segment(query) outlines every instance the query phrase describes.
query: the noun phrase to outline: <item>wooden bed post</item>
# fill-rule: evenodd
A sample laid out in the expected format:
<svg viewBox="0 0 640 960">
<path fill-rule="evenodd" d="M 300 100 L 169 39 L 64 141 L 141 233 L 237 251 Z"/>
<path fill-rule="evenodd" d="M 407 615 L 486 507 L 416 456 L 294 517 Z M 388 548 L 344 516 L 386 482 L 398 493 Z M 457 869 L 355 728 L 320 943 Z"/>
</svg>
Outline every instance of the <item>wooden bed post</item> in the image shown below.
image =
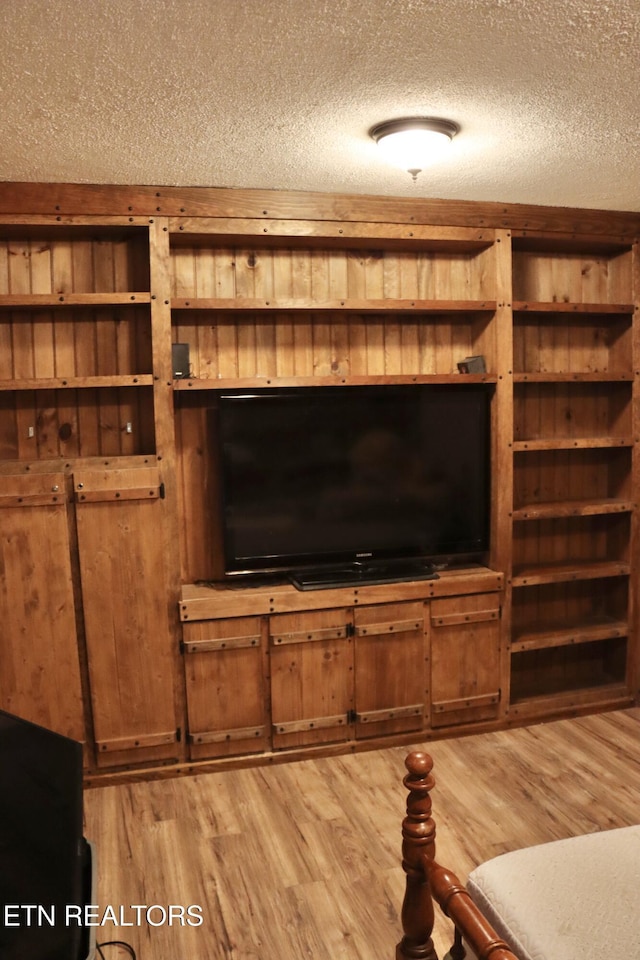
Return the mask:
<svg viewBox="0 0 640 960">
<path fill-rule="evenodd" d="M 433 860 L 435 854 L 435 824 L 431 816 L 432 807 L 430 793 L 436 782 L 431 773 L 433 761 L 426 752 L 413 752 L 404 760 L 408 773 L 402 781 L 409 792 L 407 800 L 407 815 L 402 824 L 402 865 L 406 875 L 406 887 L 401 916 L 404 935 L 396 950 L 396 960 L 438 960 L 432 939 L 434 920 L 434 910 L 428 878 L 421 862 L 425 856 Z"/>
</svg>

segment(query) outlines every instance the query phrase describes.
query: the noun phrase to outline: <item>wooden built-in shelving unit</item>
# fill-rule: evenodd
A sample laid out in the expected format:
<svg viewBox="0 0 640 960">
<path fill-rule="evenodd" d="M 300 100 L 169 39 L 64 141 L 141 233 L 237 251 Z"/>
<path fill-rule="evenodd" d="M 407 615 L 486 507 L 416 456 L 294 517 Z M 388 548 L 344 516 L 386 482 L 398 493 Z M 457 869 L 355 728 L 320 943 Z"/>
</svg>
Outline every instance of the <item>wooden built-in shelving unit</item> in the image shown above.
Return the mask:
<svg viewBox="0 0 640 960">
<path fill-rule="evenodd" d="M 0 654 L 0 706 L 85 741 L 88 778 L 96 781 L 148 771 L 179 771 L 418 739 L 633 703 L 639 692 L 638 615 L 639 368 L 637 214 L 507 205 L 208 189 L 0 184 L 0 556 L 5 574 L 0 611 L 6 631 Z M 207 413 L 217 389 L 389 383 L 486 384 L 491 396 L 491 544 L 483 565 L 444 572 L 440 580 L 303 592 L 283 583 L 220 586 L 216 550 L 215 464 L 208 439 Z M 173 379 L 171 343 L 189 344 L 189 376 Z M 474 354 L 485 357 L 486 373 L 460 374 L 457 363 Z"/>
</svg>

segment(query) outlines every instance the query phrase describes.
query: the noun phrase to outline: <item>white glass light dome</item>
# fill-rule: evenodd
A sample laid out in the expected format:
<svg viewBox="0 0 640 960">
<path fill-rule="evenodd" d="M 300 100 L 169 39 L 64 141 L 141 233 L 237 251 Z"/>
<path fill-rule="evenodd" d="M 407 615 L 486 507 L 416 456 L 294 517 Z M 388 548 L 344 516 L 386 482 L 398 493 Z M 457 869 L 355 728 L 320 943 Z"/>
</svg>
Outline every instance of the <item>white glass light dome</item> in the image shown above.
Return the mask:
<svg viewBox="0 0 640 960">
<path fill-rule="evenodd" d="M 388 162 L 409 172 L 415 180 L 419 172 L 442 153 L 459 129 L 457 125 L 451 121 L 433 118 L 422 118 L 414 117 L 388 121 L 373 127 L 370 132 L 371 137 L 376 141 L 384 157 Z"/>
</svg>

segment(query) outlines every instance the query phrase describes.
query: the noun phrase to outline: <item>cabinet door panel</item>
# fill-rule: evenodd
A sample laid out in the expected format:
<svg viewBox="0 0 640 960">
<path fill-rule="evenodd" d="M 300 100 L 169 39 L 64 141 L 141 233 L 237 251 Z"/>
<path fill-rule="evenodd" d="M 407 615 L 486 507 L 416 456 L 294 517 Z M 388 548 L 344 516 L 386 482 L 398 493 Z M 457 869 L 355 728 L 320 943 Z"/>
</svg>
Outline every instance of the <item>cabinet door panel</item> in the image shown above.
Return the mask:
<svg viewBox="0 0 640 960">
<path fill-rule="evenodd" d="M 98 764 L 108 766 L 178 757 L 174 699 L 174 646 L 169 629 L 167 591 L 161 539 L 162 515 L 157 469 L 144 469 L 75 475 L 79 551 L 91 695 Z"/>
<path fill-rule="evenodd" d="M 426 695 L 426 679 L 424 617 L 424 604 L 420 600 L 354 609 L 354 622 L 356 641 L 355 657 L 357 737 L 384 735 L 422 728 Z"/>
<path fill-rule="evenodd" d="M 0 646 L 0 708 L 79 741 L 85 740 L 79 661 L 76 632 L 64 475 L 0 477 L 0 621 L 2 625 L 2 642 Z"/>
<path fill-rule="evenodd" d="M 431 602 L 431 645 L 432 655 L 431 674 L 432 708 L 431 722 L 434 727 L 497 717 L 500 697 L 500 618 L 499 595 L 495 593 L 435 600 Z"/>
<path fill-rule="evenodd" d="M 184 624 L 183 631 L 190 753 L 193 759 L 241 754 L 266 750 L 270 744 L 266 707 L 263 631 L 263 620 L 258 617 L 242 617 L 234 619 L 214 620 Z"/>
<path fill-rule="evenodd" d="M 353 708 L 353 642 L 348 628 L 351 621 L 349 610 L 337 609 L 271 616 L 269 645 L 271 666 L 272 730 L 274 747 L 280 748 L 346 740 L 350 734 L 350 712 Z"/>
</svg>

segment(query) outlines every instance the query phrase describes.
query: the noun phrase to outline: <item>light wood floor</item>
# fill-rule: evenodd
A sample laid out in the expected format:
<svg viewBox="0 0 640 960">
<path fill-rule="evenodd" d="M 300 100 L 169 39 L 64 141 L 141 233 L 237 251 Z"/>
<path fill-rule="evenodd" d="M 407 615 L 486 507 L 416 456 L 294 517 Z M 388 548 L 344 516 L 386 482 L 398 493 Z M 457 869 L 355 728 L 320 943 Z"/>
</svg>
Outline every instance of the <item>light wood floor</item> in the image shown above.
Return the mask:
<svg viewBox="0 0 640 960">
<path fill-rule="evenodd" d="M 368 753 L 90 790 L 85 793 L 86 835 L 97 844 L 100 905 L 203 905 L 202 926 L 106 926 L 98 929 L 98 940 L 123 939 L 135 946 L 140 960 L 392 960 L 401 931 L 399 919 L 404 879 L 400 864 L 400 829 L 406 794 L 401 782 L 407 748 L 392 748 Z M 510 849 L 548 840 L 640 822 L 640 707 L 631 710 L 428 744 L 435 761 L 434 815 L 438 828 L 438 860 L 455 870 L 462 881 L 475 864 Z M 436 929 L 437 946 L 445 952 L 449 935 L 443 921 Z M 107 955 L 118 959 L 126 955 L 115 949 Z"/>
</svg>

